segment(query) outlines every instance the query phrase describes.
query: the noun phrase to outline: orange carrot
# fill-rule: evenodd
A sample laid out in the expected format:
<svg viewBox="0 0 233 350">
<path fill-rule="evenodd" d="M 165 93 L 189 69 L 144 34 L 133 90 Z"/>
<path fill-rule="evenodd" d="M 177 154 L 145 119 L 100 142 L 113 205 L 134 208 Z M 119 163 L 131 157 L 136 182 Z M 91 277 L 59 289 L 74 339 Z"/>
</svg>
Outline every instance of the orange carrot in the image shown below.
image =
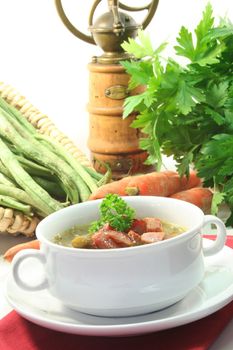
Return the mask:
<svg viewBox="0 0 233 350">
<path fill-rule="evenodd" d="M 183 190 L 185 190 L 200 186 L 202 185 L 202 181 L 201 180 L 197 175 L 195 171 L 191 170 L 188 178 L 185 176 L 181 177 L 181 186 Z"/>
<path fill-rule="evenodd" d="M 94 199 L 104 198 L 107 194 L 112 193 L 117 194 L 121 196 L 133 195 L 162 196 L 164 197 L 169 196 L 177 192 L 197 186 L 201 185 L 201 180 L 197 176 L 195 172 L 191 170 L 189 178 L 185 177 L 185 176 L 181 178 L 177 172 L 171 171 L 164 171 L 162 172 L 154 172 L 143 175 L 133 176 L 126 177 L 120 180 L 104 185 L 100 187 L 93 193 L 91 195 L 89 199 L 93 200 Z"/>
<path fill-rule="evenodd" d="M 24 243 L 18 244 L 8 249 L 5 253 L 3 257 L 3 258 L 9 262 L 11 262 L 14 256 L 20 251 L 24 249 L 40 249 L 40 245 L 38 240 L 34 240 Z"/>
<path fill-rule="evenodd" d="M 210 212 L 213 195 L 213 193 L 210 189 L 201 187 L 195 187 L 197 188 L 192 188 L 188 190 L 176 193 L 169 197 L 174 198 L 186 201 L 191 203 L 197 206 L 201 209 L 202 209 L 204 213 L 208 213 Z"/>
</svg>

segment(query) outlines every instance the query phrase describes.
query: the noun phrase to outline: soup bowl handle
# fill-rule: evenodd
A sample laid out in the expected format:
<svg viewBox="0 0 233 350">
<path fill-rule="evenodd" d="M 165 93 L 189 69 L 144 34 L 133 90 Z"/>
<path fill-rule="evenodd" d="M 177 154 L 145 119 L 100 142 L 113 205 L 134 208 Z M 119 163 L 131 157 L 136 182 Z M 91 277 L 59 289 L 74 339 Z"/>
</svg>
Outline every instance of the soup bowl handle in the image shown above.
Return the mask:
<svg viewBox="0 0 233 350">
<path fill-rule="evenodd" d="M 19 287 L 25 290 L 30 291 L 38 291 L 44 289 L 48 287 L 48 281 L 46 277 L 44 276 L 42 280 L 40 281 L 35 285 L 28 283 L 21 278 L 20 269 L 23 268 L 22 263 L 26 260 L 30 258 L 36 259 L 44 266 L 46 262 L 46 258 L 44 254 L 41 252 L 34 249 L 29 249 L 18 252 L 13 259 L 12 264 L 12 273 L 14 280 Z"/>
<path fill-rule="evenodd" d="M 211 215 L 206 215 L 205 214 L 203 227 L 204 227 L 208 224 L 213 224 L 216 226 L 217 230 L 216 235 L 216 239 L 207 247 L 203 247 L 203 252 L 204 256 L 210 256 L 215 254 L 219 252 L 224 246 L 226 239 L 226 228 L 224 224 L 220 219 L 215 216 Z"/>
</svg>

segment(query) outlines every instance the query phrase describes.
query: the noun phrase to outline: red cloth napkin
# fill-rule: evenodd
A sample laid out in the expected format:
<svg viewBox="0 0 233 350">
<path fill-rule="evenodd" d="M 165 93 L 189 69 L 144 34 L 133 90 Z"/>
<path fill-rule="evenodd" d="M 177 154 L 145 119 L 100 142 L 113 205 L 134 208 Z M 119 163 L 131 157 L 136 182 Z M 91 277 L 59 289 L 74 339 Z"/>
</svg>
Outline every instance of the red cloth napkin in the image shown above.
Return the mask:
<svg viewBox="0 0 233 350">
<path fill-rule="evenodd" d="M 54 349 L 59 350 L 126 350 L 141 350 L 145 349 L 170 350 L 207 350 L 232 318 L 233 316 L 233 301 L 225 307 L 211 315 L 202 319 L 183 326 L 149 334 L 132 337 L 111 337 L 91 337 L 67 334 L 47 329 L 36 325 L 26 320 L 13 311 L 0 321 L 0 350 L 50 350 Z M 228 236 L 226 244 L 233 248 L 233 236 Z M 206 236 L 210 239 L 214 236 Z"/>
</svg>

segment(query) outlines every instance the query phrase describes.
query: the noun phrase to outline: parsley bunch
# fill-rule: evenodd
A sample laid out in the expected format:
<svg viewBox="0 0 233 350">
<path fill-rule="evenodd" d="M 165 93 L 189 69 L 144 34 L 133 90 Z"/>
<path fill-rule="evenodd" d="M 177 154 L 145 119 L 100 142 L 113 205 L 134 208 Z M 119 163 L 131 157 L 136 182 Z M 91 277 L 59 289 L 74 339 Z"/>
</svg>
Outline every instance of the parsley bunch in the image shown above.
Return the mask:
<svg viewBox="0 0 233 350">
<path fill-rule="evenodd" d="M 119 231 L 124 232 L 128 230 L 131 226 L 135 215 L 135 210 L 127 205 L 127 204 L 122 198 L 115 194 L 108 194 L 101 203 L 100 208 L 100 220 L 93 222 L 89 229 L 89 232 L 92 233 L 97 231 L 107 223 L 113 228 Z"/>
<path fill-rule="evenodd" d="M 126 98 L 124 106 L 124 119 L 133 112 L 137 111 L 137 116 L 131 126 L 140 129 L 146 136 L 139 141 L 141 149 L 147 150 L 149 155 L 147 160 L 147 164 L 156 164 L 159 171 L 162 164 L 162 154 L 174 157 L 179 175 L 189 174 L 190 164 L 194 165 L 199 174 L 204 180 L 204 185 L 215 188 L 212 211 L 216 215 L 220 203 L 224 200 L 229 206 L 231 210 L 231 215 L 226 224 L 233 225 L 233 74 L 233 24 L 228 20 L 220 20 L 219 24 L 215 26 L 212 7 L 209 3 L 205 9 L 201 20 L 192 34 L 187 28 L 182 27 L 177 38 L 177 44 L 174 48 L 176 54 L 174 58 L 163 59 L 160 54 L 166 44 L 162 44 L 159 48 L 154 49 L 150 39 L 146 33 L 141 30 L 136 40 L 130 39 L 122 45 L 125 50 L 136 58 L 130 61 L 121 62 L 131 77 L 129 87 L 132 89 L 140 85 L 145 85 L 144 93 Z M 177 56 L 182 56 L 187 63 L 181 65 Z"/>
</svg>

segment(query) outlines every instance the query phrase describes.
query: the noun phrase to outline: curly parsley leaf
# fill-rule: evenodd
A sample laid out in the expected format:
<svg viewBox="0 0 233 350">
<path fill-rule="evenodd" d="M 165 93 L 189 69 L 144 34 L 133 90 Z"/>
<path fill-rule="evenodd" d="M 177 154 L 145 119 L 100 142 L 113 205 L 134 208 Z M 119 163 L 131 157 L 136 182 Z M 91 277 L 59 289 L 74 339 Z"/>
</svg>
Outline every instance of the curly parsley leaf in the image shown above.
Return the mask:
<svg viewBox="0 0 233 350">
<path fill-rule="evenodd" d="M 213 28 L 214 20 L 212 7 L 210 3 L 208 3 L 204 11 L 203 10 L 203 15 L 201 20 L 197 26 L 195 30 L 196 38 L 197 38 L 196 51 L 199 52 L 203 52 L 206 50 L 206 46 L 205 37 L 209 32 L 209 30 Z"/>
<path fill-rule="evenodd" d="M 154 51 L 149 37 L 148 34 L 147 34 L 141 30 L 139 30 L 138 33 L 138 40 L 135 40 L 130 38 L 129 37 L 128 42 L 124 42 L 122 45 L 122 48 L 126 51 L 131 54 L 135 57 L 140 59 L 146 56 L 153 56 Z"/>
<path fill-rule="evenodd" d="M 141 104 L 144 104 L 145 96 L 145 94 L 141 93 L 143 94 L 132 96 L 131 97 L 126 99 L 124 103 L 124 107 L 123 118 L 125 118 L 131 114 L 133 112 L 139 109 Z"/>
<path fill-rule="evenodd" d="M 108 194 L 101 203 L 100 208 L 100 220 L 93 222 L 89 229 L 89 232 L 92 233 L 97 231 L 107 223 L 113 228 L 119 231 L 124 232 L 131 227 L 133 220 L 135 216 L 135 210 L 129 206 L 122 198 L 115 194 Z"/>
<path fill-rule="evenodd" d="M 183 56 L 191 60 L 194 60 L 195 56 L 195 49 L 193 44 L 193 40 L 192 33 L 188 31 L 188 29 L 182 26 L 181 30 L 180 31 L 178 39 L 177 37 L 177 41 L 180 45 L 178 47 L 178 45 L 174 47 L 176 51 L 177 55 Z"/>
<path fill-rule="evenodd" d="M 185 115 L 189 114 L 192 110 L 195 105 L 204 99 L 202 94 L 200 90 L 198 88 L 194 87 L 188 82 L 184 80 L 180 80 L 178 83 L 177 91 L 175 97 L 175 101 L 177 109 L 177 111 Z"/>
<path fill-rule="evenodd" d="M 206 100 L 207 104 L 213 107 L 217 112 L 218 108 L 223 107 L 228 97 L 228 91 L 229 83 L 228 81 L 224 81 L 222 82 L 217 83 L 211 82 L 208 84 L 208 89 L 206 92 Z"/>
</svg>

